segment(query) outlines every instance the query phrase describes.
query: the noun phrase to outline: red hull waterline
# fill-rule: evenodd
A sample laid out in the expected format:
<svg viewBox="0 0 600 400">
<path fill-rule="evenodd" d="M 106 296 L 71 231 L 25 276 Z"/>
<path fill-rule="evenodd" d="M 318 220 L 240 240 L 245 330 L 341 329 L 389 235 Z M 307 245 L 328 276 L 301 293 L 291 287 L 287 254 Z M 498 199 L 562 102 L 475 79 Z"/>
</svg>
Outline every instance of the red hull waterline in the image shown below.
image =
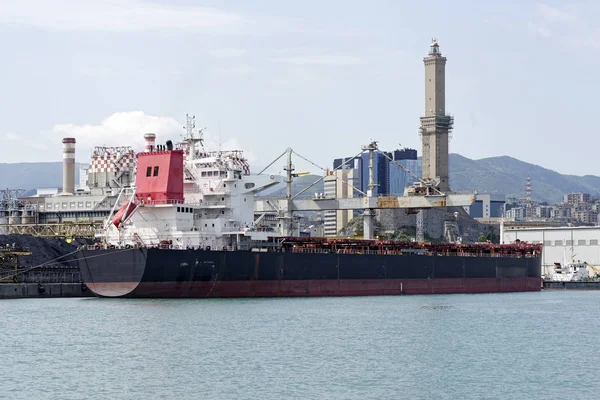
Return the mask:
<svg viewBox="0 0 600 400">
<path fill-rule="evenodd" d="M 303 297 L 336 296 L 399 295 L 434 294 L 460 294 L 541 291 L 542 280 L 538 278 L 465 278 L 459 279 L 347 280 L 232 281 L 194 282 L 106 282 L 88 283 L 87 285 L 96 295 L 104 297 L 170 298 L 237 298 L 260 297 Z"/>
</svg>

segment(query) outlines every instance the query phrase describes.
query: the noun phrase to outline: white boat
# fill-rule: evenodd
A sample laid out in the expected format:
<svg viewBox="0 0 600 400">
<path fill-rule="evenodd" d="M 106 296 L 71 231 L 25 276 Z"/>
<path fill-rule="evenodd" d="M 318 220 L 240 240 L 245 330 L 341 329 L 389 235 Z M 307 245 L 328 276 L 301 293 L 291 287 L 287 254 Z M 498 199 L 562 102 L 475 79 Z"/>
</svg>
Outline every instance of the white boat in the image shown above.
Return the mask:
<svg viewBox="0 0 600 400">
<path fill-rule="evenodd" d="M 551 279 L 553 281 L 565 282 L 570 281 L 579 281 L 590 280 L 591 276 L 589 272 L 588 263 L 579 261 L 575 262 L 572 261 L 564 264 L 559 263 L 555 263 L 553 273 Z"/>
<path fill-rule="evenodd" d="M 576 255 L 572 254 L 570 262 L 566 260 L 566 251 L 565 253 L 562 264 L 557 262 L 554 265 L 553 272 L 551 278 L 552 281 L 564 282 L 575 281 L 584 281 L 597 280 L 600 272 L 600 268 L 588 264 L 587 262 L 579 260 L 575 261 L 574 256 Z M 572 248 L 570 252 L 574 252 Z"/>
</svg>

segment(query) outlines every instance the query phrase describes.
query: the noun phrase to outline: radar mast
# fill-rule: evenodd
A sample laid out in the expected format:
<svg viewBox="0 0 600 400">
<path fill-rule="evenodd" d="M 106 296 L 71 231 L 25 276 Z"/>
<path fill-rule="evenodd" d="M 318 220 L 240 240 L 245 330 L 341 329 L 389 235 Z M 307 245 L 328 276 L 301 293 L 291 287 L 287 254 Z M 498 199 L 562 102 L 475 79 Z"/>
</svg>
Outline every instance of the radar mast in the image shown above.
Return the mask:
<svg viewBox="0 0 600 400">
<path fill-rule="evenodd" d="M 195 116 L 189 116 L 189 114 L 186 114 L 186 126 L 182 127 L 186 130 L 184 140 L 188 145 L 190 152 L 189 159 L 194 160 L 196 156 L 196 145 L 198 142 L 203 149 L 204 147 L 204 132 L 206 128 L 199 129 L 196 133 L 195 130 L 196 127 L 195 122 Z"/>
</svg>

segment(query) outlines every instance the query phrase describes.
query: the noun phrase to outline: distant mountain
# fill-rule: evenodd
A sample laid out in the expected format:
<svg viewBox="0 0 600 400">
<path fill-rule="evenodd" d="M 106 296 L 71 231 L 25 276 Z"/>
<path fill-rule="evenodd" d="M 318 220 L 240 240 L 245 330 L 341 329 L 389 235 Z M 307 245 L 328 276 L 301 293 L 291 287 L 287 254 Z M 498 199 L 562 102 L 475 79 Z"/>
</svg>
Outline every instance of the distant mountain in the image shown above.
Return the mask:
<svg viewBox="0 0 600 400">
<path fill-rule="evenodd" d="M 582 191 L 600 197 L 600 177 L 588 175 L 584 176 L 563 175 L 557 172 L 510 157 L 504 156 L 473 160 L 457 154 L 450 154 L 450 185 L 454 191 L 472 191 L 507 196 L 524 197 L 526 178 L 530 175 L 532 184 L 532 199 L 538 201 L 552 203 L 560 202 L 566 193 Z M 6 188 L 32 190 L 38 188 L 62 187 L 62 162 L 46 162 L 44 163 L 30 163 L 0 164 L 0 189 Z M 317 175 L 306 175 L 294 179 L 292 194 L 296 194 L 321 178 Z M 263 191 L 260 196 L 278 197 L 285 196 L 285 185 L 281 184 Z M 312 198 L 316 192 L 323 192 L 323 180 L 301 195 L 302 198 Z M 79 180 L 79 170 L 80 164 L 76 169 L 76 185 Z"/>
<path fill-rule="evenodd" d="M 562 201 L 564 193 L 581 192 L 589 193 L 593 196 L 600 196 L 600 177 L 589 175 L 584 176 L 564 175 L 548 169 L 507 156 L 494 157 L 477 160 L 472 160 L 457 154 L 450 154 L 449 162 L 450 170 L 450 185 L 453 190 L 458 191 L 476 190 L 480 193 L 498 194 L 520 198 L 525 197 L 525 187 L 527 176 L 531 177 L 532 195 L 533 200 L 552 204 Z"/>
<path fill-rule="evenodd" d="M 292 188 L 292 195 L 296 195 L 300 192 L 321 179 L 323 177 L 316 175 L 304 175 L 293 179 Z M 286 197 L 286 188 L 285 183 L 281 183 L 259 193 L 259 196 L 264 197 Z M 316 193 L 322 193 L 324 190 L 324 183 L 322 180 L 298 196 L 299 199 L 313 198 Z"/>
<path fill-rule="evenodd" d="M 35 162 L 33 163 L 0 163 L 0 189 L 10 188 L 11 189 L 23 189 L 30 193 L 35 189 L 42 188 L 62 188 L 62 170 L 63 166 L 62 162 Z M 77 185 L 79 181 L 79 165 L 75 170 L 75 184 Z"/>
<path fill-rule="evenodd" d="M 579 191 L 600 197 L 600 177 L 589 175 L 583 176 L 563 175 L 554 171 L 507 156 L 496 157 L 473 160 L 457 154 L 450 154 L 449 158 L 450 170 L 450 184 L 453 191 L 476 191 L 482 194 L 496 194 L 502 196 L 521 198 L 525 196 L 525 187 L 527 176 L 531 177 L 532 193 L 532 200 L 540 202 L 546 202 L 553 204 L 562 201 L 564 194 Z M 295 179 L 293 185 L 293 194 L 297 193 L 319 179 L 318 175 L 307 175 Z M 274 197 L 285 196 L 285 186 L 282 184 L 261 193 L 262 196 Z M 322 181 L 301 195 L 301 197 L 313 197 L 315 192 L 323 192 L 323 183 Z"/>
</svg>

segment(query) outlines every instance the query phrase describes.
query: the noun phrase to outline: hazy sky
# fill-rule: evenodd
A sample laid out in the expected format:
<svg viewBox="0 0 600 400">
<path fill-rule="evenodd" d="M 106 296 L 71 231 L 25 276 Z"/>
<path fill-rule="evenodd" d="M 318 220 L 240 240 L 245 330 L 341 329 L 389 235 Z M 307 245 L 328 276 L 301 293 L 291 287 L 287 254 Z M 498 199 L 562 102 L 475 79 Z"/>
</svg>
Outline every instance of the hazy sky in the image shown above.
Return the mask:
<svg viewBox="0 0 600 400">
<path fill-rule="evenodd" d="M 255 165 L 265 165 L 288 147 L 326 167 L 335 157 L 354 155 L 372 138 L 380 141 L 380 147 L 390 150 L 400 145 L 419 148 L 419 117 L 424 113 L 424 58 L 432 37 L 438 37 L 441 52 L 447 57 L 447 111 L 455 116 L 455 129 L 450 151 L 472 158 L 508 155 L 564 173 L 599 175 L 597 129 L 592 117 L 596 115 L 598 83 L 593 79 L 600 64 L 599 2 L 473 1 L 324 1 L 238 0 L 226 1 L 168 0 L 3 0 L 0 9 L 0 44 L 2 52 L 0 67 L 0 162 L 61 160 L 61 137 L 76 136 L 78 162 L 87 162 L 92 145 L 140 145 L 143 132 L 156 131 L 161 142 L 179 136 L 187 112 L 196 114 L 199 128 L 206 126 L 210 135 L 208 145 L 213 148 L 222 147 L 238 146 L 247 151 Z"/>
</svg>

